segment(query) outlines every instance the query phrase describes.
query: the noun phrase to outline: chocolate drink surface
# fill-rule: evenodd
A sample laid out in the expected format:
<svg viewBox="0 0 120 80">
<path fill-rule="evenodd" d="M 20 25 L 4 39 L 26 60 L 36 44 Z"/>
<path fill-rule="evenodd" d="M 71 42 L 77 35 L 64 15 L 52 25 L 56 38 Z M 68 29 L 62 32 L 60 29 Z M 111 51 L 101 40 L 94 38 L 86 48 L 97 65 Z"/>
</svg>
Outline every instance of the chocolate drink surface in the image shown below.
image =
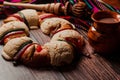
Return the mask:
<svg viewBox="0 0 120 80">
<path fill-rule="evenodd" d="M 118 22 L 118 20 L 114 18 L 102 18 L 104 19 L 100 19 L 99 22 L 108 23 L 114 23 Z"/>
</svg>

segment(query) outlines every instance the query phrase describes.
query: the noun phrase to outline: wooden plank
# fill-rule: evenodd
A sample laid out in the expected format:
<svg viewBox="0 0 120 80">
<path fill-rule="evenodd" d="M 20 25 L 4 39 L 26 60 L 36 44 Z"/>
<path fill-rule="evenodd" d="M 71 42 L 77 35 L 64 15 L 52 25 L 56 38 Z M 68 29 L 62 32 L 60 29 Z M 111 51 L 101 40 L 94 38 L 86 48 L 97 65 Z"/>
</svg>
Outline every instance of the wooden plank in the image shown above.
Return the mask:
<svg viewBox="0 0 120 80">
<path fill-rule="evenodd" d="M 34 38 L 34 41 L 42 45 L 46 44 L 45 43 L 50 41 L 50 40 L 49 36 L 46 35 L 42 33 L 40 29 L 36 29 L 38 30 L 31 30 L 30 32 L 30 36 L 33 40 Z"/>
<path fill-rule="evenodd" d="M 87 79 L 92 80 L 120 80 L 120 73 L 119 75 L 120 71 L 120 67 L 115 68 L 117 67 L 115 67 L 113 68 L 114 63 L 109 63 L 109 61 L 105 59 L 98 55 L 93 55 L 91 59 L 84 57 L 82 59 L 77 65 L 73 70 L 73 68 L 71 65 L 69 69 L 68 67 L 61 70 L 61 71 L 63 74 L 67 79 L 68 80 L 89 80 Z M 117 73 L 116 70 L 113 70 L 116 68 L 117 69 Z M 115 66 L 120 66 L 120 64 L 118 65 Z"/>
<path fill-rule="evenodd" d="M 0 80 L 36 80 L 29 70 L 29 69 L 23 66 L 23 65 L 15 67 L 16 66 L 13 66 L 12 62 L 9 62 L 5 61 L 0 55 Z M 0 46 L 0 54 L 2 51 L 2 46 Z"/>
</svg>

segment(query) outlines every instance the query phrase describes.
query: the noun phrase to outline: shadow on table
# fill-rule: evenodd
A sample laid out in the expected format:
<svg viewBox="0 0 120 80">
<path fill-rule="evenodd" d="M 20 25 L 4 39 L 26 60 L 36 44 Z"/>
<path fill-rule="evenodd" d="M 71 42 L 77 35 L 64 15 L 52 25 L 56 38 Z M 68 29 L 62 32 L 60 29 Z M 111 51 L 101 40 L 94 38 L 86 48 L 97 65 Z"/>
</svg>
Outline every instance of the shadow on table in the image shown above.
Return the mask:
<svg viewBox="0 0 120 80">
<path fill-rule="evenodd" d="M 109 61 L 111 65 L 111 67 L 116 73 L 120 74 L 120 51 L 117 51 L 108 55 L 100 55 Z"/>
</svg>

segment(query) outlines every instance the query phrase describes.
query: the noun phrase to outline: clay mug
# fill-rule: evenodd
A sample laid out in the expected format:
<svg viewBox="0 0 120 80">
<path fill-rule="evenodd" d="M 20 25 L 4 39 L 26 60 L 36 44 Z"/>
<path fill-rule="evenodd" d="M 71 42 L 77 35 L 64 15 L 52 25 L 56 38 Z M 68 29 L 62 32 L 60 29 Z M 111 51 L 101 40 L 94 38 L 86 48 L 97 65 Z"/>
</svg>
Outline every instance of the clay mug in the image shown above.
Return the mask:
<svg viewBox="0 0 120 80">
<path fill-rule="evenodd" d="M 93 21 L 93 26 L 91 26 L 88 32 L 88 40 L 90 44 L 94 49 L 96 52 L 101 53 L 108 54 L 106 53 L 111 53 L 117 50 L 118 50 L 120 43 L 120 38 L 119 40 L 120 36 L 120 15 L 118 13 L 110 11 L 98 11 L 100 12 L 93 13 L 91 16 L 91 17 Z"/>
<path fill-rule="evenodd" d="M 108 11 L 98 11 L 100 12 L 93 13 L 91 16 L 92 20 L 94 21 L 93 25 L 98 32 L 103 33 L 113 33 L 119 30 L 118 27 L 119 29 L 120 23 L 120 14 L 116 13 L 118 12 Z"/>
</svg>

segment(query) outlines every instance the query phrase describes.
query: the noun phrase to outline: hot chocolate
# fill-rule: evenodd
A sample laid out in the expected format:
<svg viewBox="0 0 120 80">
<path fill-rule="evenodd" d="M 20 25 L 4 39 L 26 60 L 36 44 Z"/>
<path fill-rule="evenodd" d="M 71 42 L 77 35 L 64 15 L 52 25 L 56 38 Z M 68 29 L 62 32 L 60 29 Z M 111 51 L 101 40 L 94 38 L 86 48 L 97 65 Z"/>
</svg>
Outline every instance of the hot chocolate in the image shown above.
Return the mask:
<svg viewBox="0 0 120 80">
<path fill-rule="evenodd" d="M 104 19 L 100 19 L 99 22 L 106 23 L 114 23 L 119 22 L 117 19 L 113 18 L 102 18 Z"/>
</svg>

